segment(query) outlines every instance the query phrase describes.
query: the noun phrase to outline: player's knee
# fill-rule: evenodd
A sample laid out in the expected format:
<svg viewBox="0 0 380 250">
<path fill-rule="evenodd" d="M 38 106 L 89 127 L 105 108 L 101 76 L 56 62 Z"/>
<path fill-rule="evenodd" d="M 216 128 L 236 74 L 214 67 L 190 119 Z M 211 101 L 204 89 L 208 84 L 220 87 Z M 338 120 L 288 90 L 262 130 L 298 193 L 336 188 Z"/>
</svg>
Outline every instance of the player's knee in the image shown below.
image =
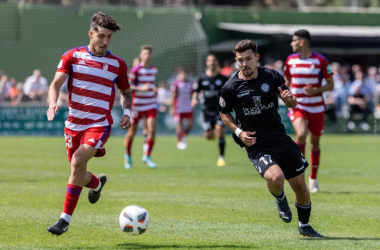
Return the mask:
<svg viewBox="0 0 380 250">
<path fill-rule="evenodd" d="M 78 171 L 82 170 L 86 168 L 87 158 L 80 155 L 75 155 L 75 153 L 71 161 L 71 166 L 72 170 L 77 171 L 78 169 Z"/>
<path fill-rule="evenodd" d="M 281 173 L 277 173 L 273 174 L 267 181 L 270 183 L 268 184 L 274 188 L 278 189 L 282 189 L 282 188 L 284 185 L 284 175 Z"/>
</svg>

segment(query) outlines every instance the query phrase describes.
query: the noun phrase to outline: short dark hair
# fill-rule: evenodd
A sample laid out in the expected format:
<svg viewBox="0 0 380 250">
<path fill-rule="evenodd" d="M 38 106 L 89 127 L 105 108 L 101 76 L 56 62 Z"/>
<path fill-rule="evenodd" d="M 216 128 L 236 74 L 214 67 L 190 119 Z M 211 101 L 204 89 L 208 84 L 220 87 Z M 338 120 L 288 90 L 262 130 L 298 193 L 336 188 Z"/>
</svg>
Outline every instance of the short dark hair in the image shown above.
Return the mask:
<svg viewBox="0 0 380 250">
<path fill-rule="evenodd" d="M 240 52 L 239 53 L 249 50 L 250 48 L 254 54 L 257 54 L 258 50 L 258 47 L 256 43 L 255 43 L 251 40 L 246 39 L 241 41 L 236 44 L 233 50 L 233 52 L 236 56 L 236 52 Z"/>
<path fill-rule="evenodd" d="M 311 38 L 310 34 L 307 30 L 301 29 L 302 30 L 298 30 L 294 32 L 294 35 L 299 37 L 302 38 L 306 39 L 310 42 L 309 43 L 311 42 Z"/>
<path fill-rule="evenodd" d="M 115 32 L 121 29 L 121 25 L 117 24 L 115 20 L 110 16 L 105 13 L 100 11 L 100 12 L 94 14 L 91 19 L 90 28 L 96 31 L 98 31 L 98 27 L 106 28 Z"/>
<path fill-rule="evenodd" d="M 151 45 L 146 44 L 148 45 L 143 45 L 140 47 L 140 51 L 145 50 L 149 50 L 151 53 L 153 50 L 153 46 Z"/>
</svg>

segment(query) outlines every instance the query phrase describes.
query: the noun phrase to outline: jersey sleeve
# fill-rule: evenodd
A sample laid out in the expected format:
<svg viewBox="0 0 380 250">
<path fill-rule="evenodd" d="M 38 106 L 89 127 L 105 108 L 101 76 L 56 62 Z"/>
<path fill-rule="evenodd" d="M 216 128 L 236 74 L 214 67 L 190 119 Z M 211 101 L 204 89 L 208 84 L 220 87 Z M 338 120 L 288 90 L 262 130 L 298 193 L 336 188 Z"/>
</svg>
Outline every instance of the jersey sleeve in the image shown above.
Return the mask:
<svg viewBox="0 0 380 250">
<path fill-rule="evenodd" d="M 329 62 L 326 58 L 322 58 L 324 59 L 321 62 L 321 70 L 323 78 L 327 79 L 328 78 L 332 76 L 333 74 L 330 63 Z"/>
<path fill-rule="evenodd" d="M 193 88 L 194 91 L 198 93 L 202 90 L 202 86 L 201 82 L 202 82 L 201 78 L 198 78 L 195 82 Z"/>
<path fill-rule="evenodd" d="M 177 81 L 175 81 L 170 87 L 171 92 L 176 92 L 177 90 Z"/>
<path fill-rule="evenodd" d="M 291 76 L 288 63 L 289 59 L 290 58 L 287 58 L 284 64 L 284 76 L 288 78 L 291 78 Z"/>
<path fill-rule="evenodd" d="M 57 67 L 57 72 L 61 72 L 63 73 L 70 74 L 73 60 L 73 54 L 74 50 L 69 50 L 71 51 L 68 51 L 64 54 L 63 54 L 59 63 Z"/>
<path fill-rule="evenodd" d="M 120 64 L 119 71 L 116 81 L 116 83 L 117 87 L 121 90 L 125 90 L 129 88 L 130 86 L 128 79 L 128 71 L 126 63 L 124 61 L 120 60 Z"/>
<path fill-rule="evenodd" d="M 281 87 L 282 90 L 287 90 L 288 88 L 285 84 L 285 80 L 277 71 L 273 71 L 273 76 L 275 80 L 275 91 L 277 95 L 280 95 L 280 91 L 279 91 L 278 87 Z"/>
<path fill-rule="evenodd" d="M 136 86 L 138 85 L 138 76 L 137 78 L 138 71 L 138 67 L 134 67 L 130 70 L 129 75 L 129 80 L 131 85 Z"/>
<path fill-rule="evenodd" d="M 218 111 L 224 114 L 227 114 L 232 112 L 233 110 L 233 94 L 231 90 L 228 85 L 225 85 L 219 90 L 218 95 Z"/>
</svg>

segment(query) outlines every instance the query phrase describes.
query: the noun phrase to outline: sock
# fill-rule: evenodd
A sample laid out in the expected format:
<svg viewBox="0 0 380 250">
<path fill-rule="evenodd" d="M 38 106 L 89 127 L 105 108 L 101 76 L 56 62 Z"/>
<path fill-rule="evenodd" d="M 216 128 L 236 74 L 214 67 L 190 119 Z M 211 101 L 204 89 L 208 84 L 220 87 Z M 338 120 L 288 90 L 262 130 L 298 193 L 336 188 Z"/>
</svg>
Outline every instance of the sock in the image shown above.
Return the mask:
<svg viewBox="0 0 380 250">
<path fill-rule="evenodd" d="M 147 156 L 150 156 L 151 152 L 153 148 L 154 142 L 154 140 L 147 139 L 148 149 L 146 153 Z"/>
<path fill-rule="evenodd" d="M 301 144 L 297 141 L 296 144 L 298 145 L 303 156 L 305 157 L 305 143 Z"/>
<path fill-rule="evenodd" d="M 303 224 L 304 225 L 308 225 L 311 211 L 311 202 L 308 204 L 307 205 L 299 204 L 296 202 L 295 203 L 295 207 L 296 205 L 298 215 L 298 219 L 299 223 Z"/>
<path fill-rule="evenodd" d="M 131 146 L 133 141 L 131 140 L 130 142 L 127 138 L 125 141 L 126 149 L 126 154 L 130 156 L 131 154 Z"/>
<path fill-rule="evenodd" d="M 71 216 L 72 215 L 74 211 L 76 206 L 79 199 L 80 194 L 82 190 L 82 187 L 77 186 L 69 184 L 67 184 L 67 188 L 65 201 L 64 204 L 63 213 Z M 69 220 L 71 219 L 70 217 Z"/>
<path fill-rule="evenodd" d="M 59 217 L 62 218 L 67 222 L 70 223 L 71 219 L 72 216 L 62 212 L 61 216 Z"/>
<path fill-rule="evenodd" d="M 223 156 L 224 157 L 225 144 L 225 140 L 223 136 L 222 138 L 219 138 L 219 146 L 220 156 Z"/>
<path fill-rule="evenodd" d="M 95 176 L 91 173 L 91 179 L 89 183 L 84 186 L 88 188 L 95 189 L 99 187 L 97 186 L 101 186 L 100 180 Z"/>
<path fill-rule="evenodd" d="M 316 179 L 317 177 L 317 173 L 319 166 L 320 154 L 320 150 L 316 151 L 311 151 L 311 165 L 312 165 L 310 177 L 312 179 Z"/>
<path fill-rule="evenodd" d="M 271 192 L 271 194 L 277 199 L 275 200 L 281 201 L 285 199 L 286 197 L 283 187 L 281 191 L 278 195 L 277 193 L 277 195 Z"/>
</svg>

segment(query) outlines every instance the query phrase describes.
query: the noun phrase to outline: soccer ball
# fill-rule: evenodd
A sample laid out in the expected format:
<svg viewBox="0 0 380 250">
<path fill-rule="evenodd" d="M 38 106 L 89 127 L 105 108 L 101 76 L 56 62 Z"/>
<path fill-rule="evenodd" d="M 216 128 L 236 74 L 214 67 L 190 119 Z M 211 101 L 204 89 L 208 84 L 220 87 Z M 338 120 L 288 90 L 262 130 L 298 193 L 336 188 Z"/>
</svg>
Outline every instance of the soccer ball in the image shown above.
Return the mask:
<svg viewBox="0 0 380 250">
<path fill-rule="evenodd" d="M 125 207 L 121 212 L 119 218 L 119 223 L 120 227 L 123 231 L 129 235 L 136 236 L 142 234 L 146 231 L 148 226 L 149 226 L 150 220 L 148 212 L 142 207 L 137 205 L 132 205 Z"/>
</svg>

